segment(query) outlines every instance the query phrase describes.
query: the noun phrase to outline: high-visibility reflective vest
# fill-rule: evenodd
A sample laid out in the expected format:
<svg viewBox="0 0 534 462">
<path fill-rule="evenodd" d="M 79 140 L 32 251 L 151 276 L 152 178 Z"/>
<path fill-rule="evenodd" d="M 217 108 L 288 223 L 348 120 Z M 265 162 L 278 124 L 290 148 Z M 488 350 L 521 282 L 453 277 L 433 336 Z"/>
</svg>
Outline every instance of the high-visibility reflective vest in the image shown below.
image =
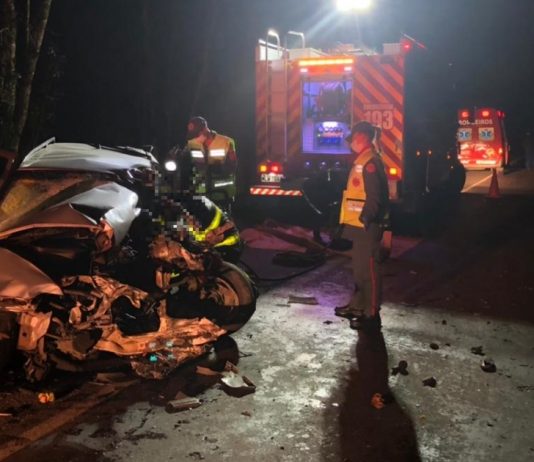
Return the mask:
<svg viewBox="0 0 534 462">
<path fill-rule="evenodd" d="M 187 147 L 190 153 L 193 170 L 193 176 L 192 180 L 194 187 L 194 192 L 198 194 L 215 193 L 218 191 L 225 191 L 228 196 L 232 198 L 235 196 L 235 171 L 228 171 L 228 156 L 230 152 L 235 152 L 235 143 L 232 138 L 216 133 L 209 144 L 204 145 L 195 139 L 189 141 Z"/>
<path fill-rule="evenodd" d="M 364 224 L 359 220 L 366 200 L 366 195 L 364 185 L 364 180 L 363 173 L 364 167 L 373 157 L 378 155 L 373 149 L 369 149 L 358 156 L 355 161 L 350 172 L 346 188 L 343 193 L 342 203 L 339 220 L 340 224 L 346 224 L 351 226 L 364 228 Z"/>
</svg>

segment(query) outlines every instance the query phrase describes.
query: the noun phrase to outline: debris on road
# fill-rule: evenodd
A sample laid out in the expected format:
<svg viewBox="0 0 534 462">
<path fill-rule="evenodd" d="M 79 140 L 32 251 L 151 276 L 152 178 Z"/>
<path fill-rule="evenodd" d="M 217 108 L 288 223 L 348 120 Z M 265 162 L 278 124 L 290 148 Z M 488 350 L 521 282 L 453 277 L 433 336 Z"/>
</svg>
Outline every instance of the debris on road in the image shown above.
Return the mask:
<svg viewBox="0 0 534 462">
<path fill-rule="evenodd" d="M 232 396 L 241 397 L 256 391 L 256 386 L 252 381 L 245 376 L 240 376 L 237 367 L 228 361 L 223 372 L 222 372 L 220 381 L 223 385 L 223 388 L 226 393 Z"/>
<path fill-rule="evenodd" d="M 407 369 L 408 365 L 407 361 L 403 360 L 399 361 L 398 365 L 392 368 L 392 375 L 396 375 L 400 373 L 402 375 L 408 375 L 409 373 Z"/>
<path fill-rule="evenodd" d="M 476 347 L 472 347 L 470 352 L 476 355 L 484 356 L 486 354 L 483 352 L 483 348 L 482 346 L 478 346 Z"/>
<path fill-rule="evenodd" d="M 252 416 L 251 412 L 247 411 L 243 411 L 242 413 L 241 411 L 241 415 L 248 417 L 251 417 Z"/>
<path fill-rule="evenodd" d="M 422 382 L 424 386 L 428 386 L 434 388 L 435 388 L 437 384 L 437 381 L 433 376 L 423 380 Z"/>
<path fill-rule="evenodd" d="M 376 409 L 380 409 L 384 408 L 385 405 L 383 396 L 379 393 L 375 393 L 372 397 L 371 402 L 371 406 L 372 406 Z"/>
<path fill-rule="evenodd" d="M 194 397 L 190 397 L 181 392 L 179 392 L 176 396 L 174 400 L 168 401 L 165 407 L 165 410 L 170 413 L 173 412 L 179 412 L 185 410 L 193 409 L 198 407 L 202 404 L 200 400 Z"/>
<path fill-rule="evenodd" d="M 329 320 L 327 320 L 323 322 L 323 324 L 328 325 L 333 324 L 333 321 Z"/>
<path fill-rule="evenodd" d="M 312 296 L 310 297 L 303 296 L 289 295 L 288 300 L 288 304 L 294 303 L 299 304 L 318 305 L 318 302 L 316 298 Z"/>
<path fill-rule="evenodd" d="M 440 348 L 438 344 L 434 342 L 431 342 L 433 343 L 429 343 L 431 344 L 429 345 L 432 350 L 438 350 Z"/>
<path fill-rule="evenodd" d="M 496 372 L 497 369 L 495 364 L 493 360 L 489 358 L 488 359 L 484 359 L 481 363 L 481 369 L 485 372 L 492 373 Z"/>
<path fill-rule="evenodd" d="M 53 392 L 39 392 L 37 396 L 38 402 L 42 404 L 50 403 L 55 401 L 55 396 Z"/>
<path fill-rule="evenodd" d="M 240 375 L 237 367 L 229 361 L 227 361 L 222 371 L 213 370 L 208 367 L 196 366 L 196 373 L 201 376 L 209 377 L 220 382 L 224 391 L 230 396 L 241 397 L 256 391 L 256 386 L 248 377 Z"/>
</svg>

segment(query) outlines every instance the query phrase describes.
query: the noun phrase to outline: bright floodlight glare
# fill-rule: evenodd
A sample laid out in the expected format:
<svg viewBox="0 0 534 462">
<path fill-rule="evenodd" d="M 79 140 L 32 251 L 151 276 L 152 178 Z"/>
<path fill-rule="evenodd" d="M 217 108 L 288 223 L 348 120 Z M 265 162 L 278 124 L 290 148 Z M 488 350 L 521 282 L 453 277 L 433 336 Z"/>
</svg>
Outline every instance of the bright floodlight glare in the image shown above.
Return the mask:
<svg viewBox="0 0 534 462">
<path fill-rule="evenodd" d="M 337 0 L 337 6 L 338 10 L 342 11 L 365 10 L 370 8 L 372 4 L 372 0 Z"/>
<path fill-rule="evenodd" d="M 166 161 L 164 165 L 165 169 L 166 170 L 171 172 L 176 171 L 177 167 L 177 165 L 175 161 L 171 160 L 167 161 Z"/>
</svg>

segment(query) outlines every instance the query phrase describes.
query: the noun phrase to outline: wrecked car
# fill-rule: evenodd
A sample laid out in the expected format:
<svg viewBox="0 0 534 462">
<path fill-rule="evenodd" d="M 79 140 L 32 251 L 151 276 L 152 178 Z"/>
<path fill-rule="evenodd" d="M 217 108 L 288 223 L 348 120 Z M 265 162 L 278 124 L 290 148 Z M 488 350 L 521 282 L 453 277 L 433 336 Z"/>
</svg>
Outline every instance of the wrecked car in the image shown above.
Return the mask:
<svg viewBox="0 0 534 462">
<path fill-rule="evenodd" d="M 32 150 L 18 166 L 4 154 L 0 188 L 0 368 L 16 350 L 23 359 L 26 378 L 31 381 L 40 381 L 54 368 L 77 371 L 110 361 L 127 362 L 138 375 L 149 378 L 161 378 L 183 363 L 207 353 L 220 337 L 236 331 L 248 321 L 255 309 L 257 295 L 253 283 L 241 269 L 223 259 L 216 247 L 227 250 L 240 244 L 236 229 L 215 205 L 204 197 L 179 197 L 158 195 L 158 162 L 148 150 L 126 147 L 112 147 L 74 143 L 57 143 L 52 139 Z M 208 220 L 196 218 L 195 209 L 202 209 Z"/>
</svg>

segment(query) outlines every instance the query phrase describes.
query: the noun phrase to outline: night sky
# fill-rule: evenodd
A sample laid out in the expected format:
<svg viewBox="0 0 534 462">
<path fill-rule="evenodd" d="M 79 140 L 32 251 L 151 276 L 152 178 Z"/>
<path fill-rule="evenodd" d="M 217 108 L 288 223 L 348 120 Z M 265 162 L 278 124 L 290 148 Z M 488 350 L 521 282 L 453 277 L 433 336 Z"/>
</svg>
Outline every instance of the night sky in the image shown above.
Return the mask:
<svg viewBox="0 0 534 462">
<path fill-rule="evenodd" d="M 355 43 L 359 32 L 366 45 L 377 48 L 381 43 L 398 41 L 402 31 L 428 46 L 424 58 L 413 78 L 415 87 L 420 89 L 411 104 L 421 108 L 421 118 L 434 121 L 439 142 L 453 144 L 456 108 L 474 106 L 495 106 L 505 110 L 513 149 L 523 131 L 534 127 L 534 0 L 376 0 L 373 10 L 357 17 L 342 16 L 334 10 L 331 0 L 54 0 L 35 95 L 47 98 L 47 108 L 55 117 L 47 117 L 35 109 L 27 143 L 39 142 L 50 134 L 62 140 L 89 141 L 113 144 L 155 144 L 162 153 L 175 143 L 183 143 L 186 120 L 190 115 L 201 114 L 208 118 L 211 127 L 236 138 L 240 155 L 250 157 L 254 150 L 254 49 L 258 38 L 264 36 L 268 27 L 274 27 L 282 34 L 289 29 L 306 32 L 309 45 L 327 49 L 337 42 Z"/>
</svg>

